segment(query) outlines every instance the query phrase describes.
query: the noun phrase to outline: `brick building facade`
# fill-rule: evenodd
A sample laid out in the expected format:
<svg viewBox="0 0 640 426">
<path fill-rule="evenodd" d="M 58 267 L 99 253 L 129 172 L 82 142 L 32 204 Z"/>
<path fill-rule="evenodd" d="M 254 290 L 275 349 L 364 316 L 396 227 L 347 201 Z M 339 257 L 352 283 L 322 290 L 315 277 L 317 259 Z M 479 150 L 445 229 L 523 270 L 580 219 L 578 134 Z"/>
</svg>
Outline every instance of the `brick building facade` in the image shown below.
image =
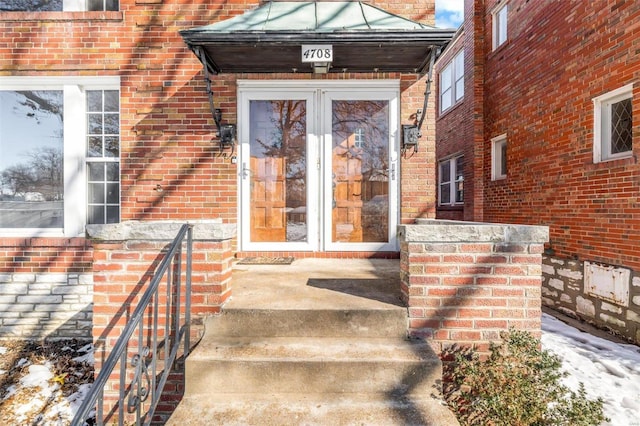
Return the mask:
<svg viewBox="0 0 640 426">
<path fill-rule="evenodd" d="M 0 15 L 0 92 L 3 108 L 0 112 L 0 169 L 2 174 L 0 228 L 0 282 L 3 286 L 0 334 L 4 336 L 41 337 L 90 337 L 93 248 L 84 231 L 86 224 L 134 221 L 215 221 L 236 225 L 241 235 L 243 227 L 241 173 L 243 169 L 241 141 L 234 146 L 220 146 L 210 108 L 201 62 L 188 47 L 179 31 L 223 21 L 266 4 L 255 1 L 217 1 L 189 3 L 155 0 L 124 0 L 119 2 L 6 2 Z M 236 257 L 263 252 L 283 255 L 335 257 L 400 256 L 395 230 L 398 223 L 410 223 L 417 217 L 435 217 L 434 169 L 430 166 L 435 162 L 433 98 L 429 102 L 419 150 L 402 150 L 400 125 L 414 123 L 415 112 L 423 106 L 426 79 L 422 73 L 385 71 L 385 65 L 372 64 L 370 73 L 339 70 L 325 74 L 305 72 L 222 73 L 210 77 L 216 106 L 221 109 L 223 123 L 236 123 L 240 134 L 239 82 L 262 90 L 271 84 L 275 91 L 284 80 L 289 85 L 345 91 L 359 85 L 363 100 L 383 86 L 390 93 L 387 158 L 395 164 L 375 168 L 383 176 L 393 169 L 393 177 L 369 177 L 371 187 L 387 182 L 386 194 L 369 200 L 373 212 L 385 201 L 388 224 L 381 239 L 351 249 L 313 243 L 310 249 L 276 242 L 265 248 L 245 247 L 238 236 L 231 243 Z M 375 7 L 427 25 L 434 25 L 434 0 L 422 0 L 408 3 L 374 2 Z M 323 205 L 326 201 L 317 201 L 315 207 L 326 220 L 336 220 Z M 320 240 L 332 237 L 307 224 L 311 236 Z M 362 224 L 338 224 L 334 235 Z M 454 31 L 442 31 L 446 43 Z M 47 168 L 43 152 L 53 158 Z M 329 185 L 322 178 L 315 177 L 316 184 Z M 316 195 L 324 190 L 311 190 L 308 194 Z"/>
<path fill-rule="evenodd" d="M 638 136 L 640 57 L 637 53 L 640 28 L 640 6 L 634 2 L 536 2 L 505 0 L 484 2 L 465 1 L 465 21 L 456 37 L 436 64 L 438 91 L 436 129 L 439 188 L 445 188 L 445 199 L 440 193 L 436 217 L 479 221 L 547 225 L 550 229 L 550 239 L 545 252 L 543 304 L 605 328 L 640 343 L 640 208 L 638 204 Z M 460 173 L 456 176 L 453 159 L 461 156 Z M 461 71 L 464 79 L 456 92 L 456 71 Z M 456 189 L 464 185 L 463 199 L 455 199 Z M 456 63 L 454 58 L 461 52 L 463 59 Z"/>
</svg>

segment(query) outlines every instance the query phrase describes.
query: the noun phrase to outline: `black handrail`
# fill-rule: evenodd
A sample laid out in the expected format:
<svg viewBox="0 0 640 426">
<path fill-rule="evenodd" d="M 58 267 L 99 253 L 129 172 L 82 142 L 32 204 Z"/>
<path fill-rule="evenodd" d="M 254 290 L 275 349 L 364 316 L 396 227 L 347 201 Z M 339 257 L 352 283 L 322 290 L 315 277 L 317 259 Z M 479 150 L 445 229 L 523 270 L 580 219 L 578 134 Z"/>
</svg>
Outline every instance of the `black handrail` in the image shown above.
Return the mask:
<svg viewBox="0 0 640 426">
<path fill-rule="evenodd" d="M 71 426 L 83 426 L 90 416 L 91 411 L 96 407 L 95 425 L 104 425 L 104 389 L 119 360 L 120 362 L 120 379 L 117 420 L 119 425 L 123 425 L 125 420 L 125 395 L 128 391 L 127 413 L 135 413 L 136 425 L 150 424 L 168 376 L 177 356 L 181 341 L 184 339 L 184 358 L 188 355 L 190 344 L 189 338 L 193 225 L 185 224 L 180 229 L 151 280 L 149 286 L 142 296 L 131 317 L 103 365 L 90 390 L 72 421 Z M 158 325 L 159 286 L 165 276 L 167 280 L 165 325 L 163 347 L 165 352 L 164 361 L 164 368 L 160 377 L 156 379 L 158 340 Z M 134 377 L 129 387 L 126 386 L 127 346 L 137 327 L 138 331 L 138 353 L 131 358 L 131 365 L 134 369 Z M 151 348 L 143 346 L 143 319 L 145 312 L 153 300 L 153 331 Z M 181 305 L 182 247 L 186 235 L 185 307 L 184 323 L 180 324 Z M 147 411 L 143 413 L 143 403 L 152 395 Z M 171 304 L 172 295 L 177 302 Z M 175 322 L 170 324 L 172 313 Z M 175 269 L 169 268 L 175 261 Z M 173 326 L 174 334 L 170 333 Z"/>
</svg>

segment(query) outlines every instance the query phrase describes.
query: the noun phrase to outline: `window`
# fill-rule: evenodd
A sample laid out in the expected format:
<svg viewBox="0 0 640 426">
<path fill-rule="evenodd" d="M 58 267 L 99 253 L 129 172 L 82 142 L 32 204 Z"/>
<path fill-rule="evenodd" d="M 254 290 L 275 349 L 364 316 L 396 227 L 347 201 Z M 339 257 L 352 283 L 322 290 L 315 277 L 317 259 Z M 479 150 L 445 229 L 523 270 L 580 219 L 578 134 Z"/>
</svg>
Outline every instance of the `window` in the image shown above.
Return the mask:
<svg viewBox="0 0 640 426">
<path fill-rule="evenodd" d="M 27 11 L 34 12 L 57 11 L 119 11 L 119 0 L 0 0 L 0 11 Z"/>
<path fill-rule="evenodd" d="M 464 200 L 463 195 L 463 183 L 464 179 L 463 172 L 463 156 L 459 156 L 444 160 L 439 162 L 439 205 L 451 205 L 462 204 Z"/>
<path fill-rule="evenodd" d="M 0 231 L 7 234 L 26 234 L 75 236 L 84 233 L 84 223 L 111 223 L 119 221 L 120 209 L 119 157 L 120 149 L 119 81 L 117 77 L 98 78 L 88 77 L 0 77 Z"/>
<path fill-rule="evenodd" d="M 354 147 L 357 148 L 364 148 L 365 145 L 364 140 L 364 129 L 362 128 L 356 128 L 354 134 Z"/>
<path fill-rule="evenodd" d="M 93 224 L 115 223 L 119 222 L 119 206 L 120 202 L 119 177 L 120 173 L 119 168 L 119 90 L 90 90 L 86 92 L 87 120 L 87 157 L 88 183 L 88 223 Z"/>
<path fill-rule="evenodd" d="M 507 38 L 507 22 L 508 8 L 506 3 L 505 3 L 494 11 L 492 15 L 493 51 L 506 42 Z"/>
<path fill-rule="evenodd" d="M 440 111 L 444 112 L 465 96 L 464 95 L 464 50 L 461 50 L 453 59 L 442 71 L 440 75 Z"/>
<path fill-rule="evenodd" d="M 492 145 L 492 180 L 496 180 L 505 179 L 507 175 L 507 139 L 506 134 L 504 134 L 491 139 Z"/>
<path fill-rule="evenodd" d="M 594 163 L 628 157 L 632 155 L 632 109 L 633 85 L 631 84 L 601 96 L 594 98 Z"/>
</svg>

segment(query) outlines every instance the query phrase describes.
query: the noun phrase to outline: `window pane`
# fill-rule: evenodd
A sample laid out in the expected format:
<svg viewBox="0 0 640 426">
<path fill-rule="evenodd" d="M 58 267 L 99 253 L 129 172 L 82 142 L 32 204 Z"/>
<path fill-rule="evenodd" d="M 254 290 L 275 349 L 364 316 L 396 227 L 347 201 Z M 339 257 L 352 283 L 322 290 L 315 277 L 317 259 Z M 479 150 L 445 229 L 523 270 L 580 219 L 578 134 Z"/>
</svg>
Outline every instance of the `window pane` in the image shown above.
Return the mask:
<svg viewBox="0 0 640 426">
<path fill-rule="evenodd" d="M 452 65 L 450 64 L 442 71 L 441 76 L 441 82 L 440 80 L 441 89 L 444 91 L 451 87 L 452 83 Z"/>
<path fill-rule="evenodd" d="M 106 223 L 118 223 L 120 219 L 120 210 L 119 206 L 107 206 L 107 218 Z"/>
<path fill-rule="evenodd" d="M 614 154 L 630 151 L 632 148 L 632 106 L 631 99 L 625 99 L 611 105 L 611 153 Z"/>
<path fill-rule="evenodd" d="M 464 79 L 459 79 L 461 80 L 456 81 L 455 94 L 456 92 L 456 101 L 462 99 L 464 95 Z"/>
<path fill-rule="evenodd" d="M 46 90 L 42 91 L 0 91 L 0 228 L 63 228 L 63 201 L 64 197 L 63 170 L 63 92 L 59 90 Z"/>
<path fill-rule="evenodd" d="M 463 157 L 457 157 L 455 161 L 456 181 L 463 179 Z"/>
<path fill-rule="evenodd" d="M 440 200 L 441 204 L 450 204 L 451 202 L 450 192 L 450 188 L 449 184 L 443 184 L 441 185 L 440 186 Z"/>
<path fill-rule="evenodd" d="M 443 93 L 441 99 L 441 110 L 443 111 L 451 107 L 452 103 L 453 103 L 452 98 L 452 90 L 450 89 L 444 92 Z"/>
<path fill-rule="evenodd" d="M 119 9 L 119 1 L 117 0 L 105 0 L 105 10 L 114 11 L 120 10 Z"/>
<path fill-rule="evenodd" d="M 88 134 L 99 135 L 103 133 L 103 123 L 101 114 L 87 114 L 88 130 Z"/>
<path fill-rule="evenodd" d="M 89 206 L 88 211 L 88 224 L 105 224 L 105 214 L 103 206 Z"/>
<path fill-rule="evenodd" d="M 104 163 L 98 163 L 90 162 L 92 163 L 88 163 L 89 182 L 90 181 L 96 181 L 100 182 L 103 181 L 104 177 Z"/>
<path fill-rule="evenodd" d="M 462 202 L 464 201 L 463 194 L 463 188 L 464 184 L 463 181 L 457 181 L 455 185 L 455 198 L 456 196 L 455 202 Z"/>
<path fill-rule="evenodd" d="M 119 137 L 113 136 L 106 136 L 105 139 L 105 148 L 104 157 L 119 157 Z"/>
<path fill-rule="evenodd" d="M 104 134 L 119 134 L 119 114 L 104 114 Z"/>
<path fill-rule="evenodd" d="M 503 141 L 500 146 L 500 174 L 504 176 L 506 176 L 507 172 L 507 151 L 506 153 L 507 148 L 506 141 Z"/>
<path fill-rule="evenodd" d="M 93 204 L 104 203 L 105 199 L 105 192 L 103 183 L 90 183 L 88 186 L 89 192 L 88 190 L 88 195 L 89 203 Z"/>
<path fill-rule="evenodd" d="M 104 91 L 104 100 L 105 104 L 104 111 L 107 112 L 119 112 L 119 91 L 115 90 Z"/>
<path fill-rule="evenodd" d="M 106 180 L 109 181 L 113 182 L 115 181 L 119 181 L 119 163 L 105 163 L 106 167 Z"/>
<path fill-rule="evenodd" d="M 102 157 L 102 137 L 98 136 L 88 136 L 87 157 Z"/>
<path fill-rule="evenodd" d="M 102 91 L 87 91 L 87 112 L 102 112 L 103 108 L 102 107 Z"/>
<path fill-rule="evenodd" d="M 442 183 L 449 182 L 450 180 L 450 161 L 448 160 L 440 163 L 440 182 Z"/>
<path fill-rule="evenodd" d="M 63 0 L 0 0 L 0 11 L 63 11 Z"/>
<path fill-rule="evenodd" d="M 119 203 L 119 184 L 117 183 L 107 183 L 106 203 L 111 204 L 115 204 Z"/>
<path fill-rule="evenodd" d="M 497 41 L 496 45 L 498 46 L 502 44 L 506 41 L 507 37 L 507 6 L 505 5 L 497 14 L 497 18 L 498 22 L 497 27 L 498 34 L 497 35 Z"/>
</svg>

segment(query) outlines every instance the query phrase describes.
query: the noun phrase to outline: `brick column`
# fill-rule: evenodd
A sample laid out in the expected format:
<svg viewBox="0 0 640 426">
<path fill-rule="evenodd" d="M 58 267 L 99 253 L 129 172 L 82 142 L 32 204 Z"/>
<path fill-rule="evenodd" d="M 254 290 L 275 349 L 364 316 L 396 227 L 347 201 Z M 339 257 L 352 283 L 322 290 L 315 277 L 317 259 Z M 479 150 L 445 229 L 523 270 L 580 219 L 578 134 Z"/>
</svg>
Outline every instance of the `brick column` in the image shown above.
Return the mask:
<svg viewBox="0 0 640 426">
<path fill-rule="evenodd" d="M 182 222 L 131 222 L 117 224 L 88 226 L 87 232 L 93 243 L 94 296 L 93 319 L 93 338 L 95 346 L 95 366 L 97 375 L 136 307 L 137 302 L 146 290 L 157 267 L 181 227 Z M 196 344 L 202 334 L 203 317 L 220 312 L 222 304 L 231 296 L 232 250 L 232 239 L 235 235 L 235 225 L 229 225 L 218 222 L 196 222 L 193 229 L 191 315 L 191 345 Z M 170 412 L 182 397 L 184 380 L 181 367 L 169 377 L 157 413 Z M 116 369 L 110 382 L 105 390 L 105 413 L 117 414 L 113 410 L 118 387 L 118 369 Z M 163 280 L 158 306 L 161 330 L 163 328 L 165 315 L 166 286 Z M 148 331 L 151 325 L 151 310 L 145 313 L 144 341 L 149 343 Z M 138 351 L 136 338 L 131 338 L 128 345 L 128 360 Z M 132 371 L 127 369 L 127 385 L 132 378 Z M 156 357 L 161 360 L 165 354 L 157 352 Z M 184 293 L 183 289 L 182 308 L 184 314 Z M 184 265 L 182 271 L 184 277 L 185 270 Z M 110 415 L 111 420 L 117 420 Z"/>
<path fill-rule="evenodd" d="M 499 332 L 510 328 L 525 329 L 539 336 L 541 323 L 541 263 L 544 244 L 548 239 L 548 228 L 539 226 L 508 225 L 419 219 L 414 225 L 399 226 L 399 236 L 401 247 L 401 274 L 403 298 L 408 307 L 410 320 L 409 331 L 411 335 L 429 340 L 438 353 L 454 344 L 468 346 L 475 345 L 480 352 L 486 352 L 489 342 L 499 340 Z"/>
</svg>

